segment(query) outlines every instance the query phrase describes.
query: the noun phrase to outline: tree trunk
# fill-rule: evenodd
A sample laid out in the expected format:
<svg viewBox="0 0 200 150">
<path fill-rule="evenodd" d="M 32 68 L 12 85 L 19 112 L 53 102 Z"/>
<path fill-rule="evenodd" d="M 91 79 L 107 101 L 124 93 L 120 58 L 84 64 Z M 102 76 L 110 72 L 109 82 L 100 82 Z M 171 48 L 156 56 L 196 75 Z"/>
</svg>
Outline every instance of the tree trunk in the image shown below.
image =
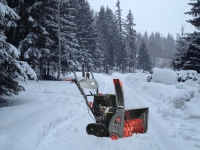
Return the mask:
<svg viewBox="0 0 200 150">
<path fill-rule="evenodd" d="M 57 80 L 61 79 L 60 78 L 61 63 L 61 56 L 60 41 L 60 0 L 58 0 L 58 71 Z"/>
<path fill-rule="evenodd" d="M 83 62 L 82 67 L 82 77 L 85 77 L 85 67 Z"/>
<path fill-rule="evenodd" d="M 48 62 L 47 75 L 48 80 L 50 80 L 50 66 L 49 68 L 50 65 L 48 60 Z"/>
<path fill-rule="evenodd" d="M 108 73 L 108 65 L 106 63 L 106 73 Z"/>
<path fill-rule="evenodd" d="M 39 60 L 39 66 L 40 76 L 40 80 L 43 80 L 43 73 L 42 68 L 41 57 Z"/>
</svg>

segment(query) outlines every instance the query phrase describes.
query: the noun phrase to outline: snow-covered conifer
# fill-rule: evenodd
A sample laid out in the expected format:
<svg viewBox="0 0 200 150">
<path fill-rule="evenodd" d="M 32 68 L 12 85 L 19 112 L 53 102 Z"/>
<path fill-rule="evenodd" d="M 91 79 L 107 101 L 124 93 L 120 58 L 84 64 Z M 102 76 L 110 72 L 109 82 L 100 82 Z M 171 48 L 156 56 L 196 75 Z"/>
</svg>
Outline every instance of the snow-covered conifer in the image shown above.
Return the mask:
<svg viewBox="0 0 200 150">
<path fill-rule="evenodd" d="M 118 24 L 119 32 L 122 33 L 122 11 L 120 7 L 120 1 L 118 0 L 116 4 L 117 9 L 116 12 L 116 19 Z"/>
<path fill-rule="evenodd" d="M 50 6 L 50 1 L 46 1 L 44 2 L 40 0 L 36 0 L 38 1 L 25 1 L 21 4 L 24 6 L 24 12 L 21 17 L 20 24 L 20 33 L 18 33 L 23 35 L 21 40 L 19 43 L 19 49 L 21 52 L 21 60 L 25 60 L 26 61 L 37 71 L 40 78 L 42 79 L 44 75 L 43 71 L 47 69 L 48 63 L 47 63 L 52 54 L 50 52 L 50 48 L 55 42 L 50 38 L 49 33 L 47 30 L 52 27 L 52 24 L 49 20 L 54 16 L 49 16 L 52 15 L 45 12 L 46 10 L 45 4 L 46 5 Z M 53 25 L 56 26 L 55 22 Z"/>
<path fill-rule="evenodd" d="M 77 57 L 79 57 L 79 61 L 80 63 L 84 63 L 88 70 L 94 67 L 94 63 L 93 59 L 95 52 L 97 48 L 96 46 L 97 39 L 97 35 L 94 26 L 94 20 L 93 15 L 88 2 L 84 0 L 78 0 L 78 4 L 77 9 L 78 7 L 78 12 L 76 16 L 76 23 L 78 27 L 77 35 L 78 39 L 78 43 L 80 46 L 79 51 L 80 55 Z"/>
<path fill-rule="evenodd" d="M 181 29 L 181 34 L 179 35 L 177 35 L 176 45 L 177 53 L 176 52 L 175 57 L 173 61 L 173 65 L 174 69 L 179 70 L 183 69 L 183 66 L 187 50 L 188 50 L 188 43 L 186 39 L 187 39 L 185 34 L 184 31 L 184 26 L 182 26 Z"/>
<path fill-rule="evenodd" d="M 62 72 L 65 73 L 73 71 L 77 69 L 80 64 L 79 64 L 77 56 L 79 55 L 78 48 L 79 50 L 78 40 L 76 34 L 78 28 L 76 24 L 75 19 L 76 19 L 74 15 L 75 8 L 73 7 L 72 3 L 66 2 L 61 2 L 60 24 L 60 28 L 61 30 L 60 35 L 61 39 L 61 54 L 62 58 L 61 63 Z"/>
<path fill-rule="evenodd" d="M 129 69 L 130 71 L 130 66 L 134 67 L 135 69 L 136 65 L 136 56 L 137 52 L 136 39 L 136 32 L 133 28 L 135 25 L 133 21 L 134 20 L 133 17 L 131 10 L 129 10 L 129 12 L 127 16 L 126 17 L 125 25 L 123 26 L 125 26 L 125 30 L 126 34 L 125 35 L 126 37 L 125 38 L 126 46 L 125 50 L 126 48 L 127 59 L 126 59 L 129 64 L 127 65 L 129 65 Z"/>
<path fill-rule="evenodd" d="M 3 96 L 10 96 L 14 94 L 18 94 L 20 91 L 24 90 L 23 86 L 19 85 L 18 80 L 20 79 L 25 80 L 28 78 L 27 75 L 32 78 L 36 79 L 37 78 L 35 73 L 32 69 L 27 63 L 19 61 L 18 60 L 20 54 L 19 50 L 12 45 L 6 42 L 6 37 L 4 34 L 4 30 L 7 25 L 8 22 L 17 19 L 19 19 L 19 16 L 8 6 L 6 1 L 2 0 L 0 0 L 0 15 L 2 19 L 1 21 L 0 28 L 1 29 L 0 34 L 0 75 L 1 79 L 0 80 L 0 95 Z"/>
<path fill-rule="evenodd" d="M 197 30 L 197 31 L 193 32 L 195 33 L 189 34 L 189 38 L 188 36 L 187 40 L 189 42 L 188 47 L 188 49 L 186 53 L 185 58 L 183 65 L 183 68 L 189 70 L 187 69 L 197 70 L 195 71 L 200 72 L 200 31 L 199 33 L 200 27 L 200 2 L 199 0 L 195 0 L 195 1 L 196 2 L 187 3 L 192 6 L 192 7 L 191 11 L 185 13 L 193 16 L 193 19 L 188 20 L 188 22 L 195 26 Z"/>
<path fill-rule="evenodd" d="M 152 66 L 152 65 L 149 53 L 148 54 L 148 50 L 145 42 L 143 38 L 141 45 L 139 49 L 138 58 L 138 68 L 143 70 L 143 72 L 146 71 L 150 71 Z"/>
</svg>

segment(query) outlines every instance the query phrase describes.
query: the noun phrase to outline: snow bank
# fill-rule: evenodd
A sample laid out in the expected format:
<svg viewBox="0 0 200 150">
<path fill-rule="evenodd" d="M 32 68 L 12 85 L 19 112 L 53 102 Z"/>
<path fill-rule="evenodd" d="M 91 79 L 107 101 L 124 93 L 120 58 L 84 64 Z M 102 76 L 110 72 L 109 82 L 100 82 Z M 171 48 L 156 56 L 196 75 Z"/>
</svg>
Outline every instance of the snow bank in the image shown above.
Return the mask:
<svg viewBox="0 0 200 150">
<path fill-rule="evenodd" d="M 177 71 L 178 79 L 180 81 L 185 82 L 187 80 L 191 80 L 196 81 L 200 83 L 199 80 L 200 82 L 200 75 L 196 72 L 198 71 L 192 70 L 179 70 L 181 71 Z"/>
<path fill-rule="evenodd" d="M 158 82 L 163 83 L 169 85 L 178 83 L 177 82 L 177 75 L 173 70 L 169 69 L 163 69 L 155 68 L 153 69 L 152 80 L 154 82 Z"/>
</svg>

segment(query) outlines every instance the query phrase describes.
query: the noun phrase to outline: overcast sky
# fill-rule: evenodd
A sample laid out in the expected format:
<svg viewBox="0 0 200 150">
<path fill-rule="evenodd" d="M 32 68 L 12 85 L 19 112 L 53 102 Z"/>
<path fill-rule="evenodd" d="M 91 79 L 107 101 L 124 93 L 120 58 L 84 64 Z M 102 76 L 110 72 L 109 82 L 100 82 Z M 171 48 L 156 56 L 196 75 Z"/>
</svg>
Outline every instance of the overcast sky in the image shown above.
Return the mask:
<svg viewBox="0 0 200 150">
<path fill-rule="evenodd" d="M 138 32 L 139 32 L 143 34 L 146 30 L 150 36 L 151 32 L 160 32 L 163 36 L 167 36 L 168 33 L 172 34 L 174 38 L 176 38 L 176 34 L 182 32 L 180 31 L 182 23 L 185 27 L 185 32 L 190 33 L 194 31 L 195 29 L 191 24 L 186 22 L 186 20 L 190 19 L 193 17 L 189 15 L 185 15 L 184 12 L 186 12 L 190 11 L 191 7 L 191 6 L 186 3 L 192 2 L 189 0 L 120 0 L 120 4 L 122 11 L 123 19 L 125 19 L 127 15 L 129 10 L 131 10 L 134 17 L 134 23 L 137 25 L 133 28 Z M 109 7 L 110 8 L 115 12 L 117 8 L 116 6 L 117 0 L 89 0 L 87 1 L 90 3 L 91 9 L 92 7 L 95 11 L 99 12 L 101 6 Z"/>
</svg>

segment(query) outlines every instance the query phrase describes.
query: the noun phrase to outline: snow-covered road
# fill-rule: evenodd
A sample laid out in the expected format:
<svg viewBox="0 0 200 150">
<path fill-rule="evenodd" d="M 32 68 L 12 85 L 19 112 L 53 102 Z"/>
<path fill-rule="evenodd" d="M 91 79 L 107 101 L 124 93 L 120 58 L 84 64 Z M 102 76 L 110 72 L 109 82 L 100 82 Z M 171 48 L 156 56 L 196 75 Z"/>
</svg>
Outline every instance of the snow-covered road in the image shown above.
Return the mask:
<svg viewBox="0 0 200 150">
<path fill-rule="evenodd" d="M 21 93 L 17 96 L 8 99 L 13 102 L 7 106 L 0 108 L 0 150 L 86 150 L 160 150 L 195 150 L 200 149 L 200 112 L 198 108 L 200 108 L 200 102 L 199 85 L 195 83 L 179 83 L 172 85 L 166 85 L 162 83 L 146 82 L 146 78 L 148 74 L 139 73 L 131 74 L 125 74 L 113 73 L 112 75 L 102 74 L 94 74 L 98 82 L 100 87 L 99 91 L 105 93 L 115 93 L 112 78 L 119 78 L 123 83 L 125 98 L 125 102 L 126 108 L 149 107 L 149 126 L 146 134 L 138 134 L 128 138 L 122 138 L 114 142 L 109 138 L 100 138 L 87 135 L 85 129 L 88 124 L 94 122 L 89 115 L 85 102 L 80 93 L 75 85 L 65 81 L 40 81 L 37 83 L 33 81 L 28 81 L 27 84 L 23 83 L 27 91 Z M 81 73 L 78 73 L 78 76 L 81 80 Z M 183 101 L 189 97 L 190 101 Z M 73 75 L 68 76 L 73 78 Z"/>
</svg>

